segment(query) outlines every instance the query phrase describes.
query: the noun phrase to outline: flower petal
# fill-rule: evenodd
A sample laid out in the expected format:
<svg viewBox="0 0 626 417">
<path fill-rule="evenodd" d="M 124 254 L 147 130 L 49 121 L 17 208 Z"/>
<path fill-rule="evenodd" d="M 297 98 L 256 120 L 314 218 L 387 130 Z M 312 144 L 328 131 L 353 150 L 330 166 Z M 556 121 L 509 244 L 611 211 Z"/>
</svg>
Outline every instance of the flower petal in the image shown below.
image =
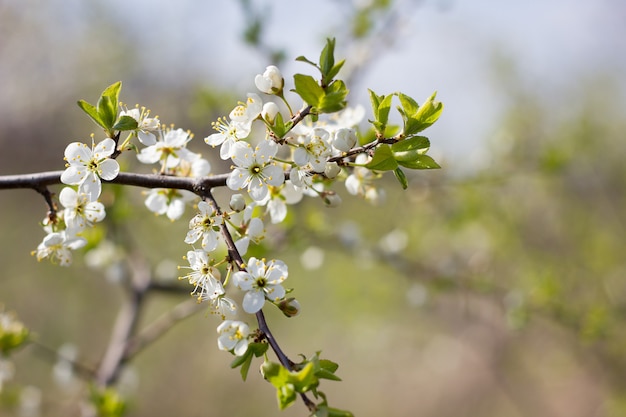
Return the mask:
<svg viewBox="0 0 626 417">
<path fill-rule="evenodd" d="M 250 314 L 254 314 L 258 312 L 264 305 L 265 301 L 265 297 L 263 291 L 248 291 L 244 296 L 242 304 L 244 311 Z"/>
</svg>

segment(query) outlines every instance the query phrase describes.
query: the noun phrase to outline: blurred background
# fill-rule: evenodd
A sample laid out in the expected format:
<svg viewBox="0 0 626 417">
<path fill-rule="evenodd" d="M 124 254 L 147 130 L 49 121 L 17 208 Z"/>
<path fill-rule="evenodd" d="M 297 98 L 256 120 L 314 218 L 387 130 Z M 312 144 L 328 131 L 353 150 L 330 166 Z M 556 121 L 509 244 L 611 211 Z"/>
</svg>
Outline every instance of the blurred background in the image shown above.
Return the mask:
<svg viewBox="0 0 626 417">
<path fill-rule="evenodd" d="M 123 80 L 122 102 L 147 106 L 165 123 L 191 130 L 200 139 L 211 133 L 211 123 L 254 89 L 254 76 L 276 63 L 286 76 L 310 70 L 293 59 L 300 55 L 316 60 L 326 37 L 337 37 L 337 56 L 345 57 L 350 103 L 367 105 L 367 87 L 380 94 L 401 91 L 423 102 L 435 89 L 446 107 L 439 122 L 424 132 L 432 141 L 431 153 L 444 169 L 409 174 L 410 188 L 403 192 L 392 177 L 381 180 L 388 198 L 376 207 L 340 191 L 344 205 L 330 210 L 314 199 L 293 208 L 284 228 L 263 242 L 270 255 L 289 263 L 289 283 L 303 307 L 300 317 L 289 320 L 270 310 L 268 314 L 277 337 L 292 358 L 322 349 L 322 355 L 339 363 L 340 383 L 323 382 L 332 406 L 349 409 L 358 416 L 494 416 L 585 417 L 626 415 L 626 167 L 625 163 L 626 5 L 619 0 L 489 1 L 422 0 L 418 1 L 369 0 L 301 2 L 248 0 L 226 2 L 156 1 L 0 0 L 0 175 L 63 169 L 63 150 L 70 141 L 87 141 L 96 128 L 75 105 L 78 98 L 93 102 L 108 84 Z M 124 292 L 106 276 L 87 267 L 81 254 L 69 270 L 38 262 L 29 254 L 45 236 L 38 224 L 47 212 L 43 199 L 31 190 L 1 191 L 0 300 L 36 333 L 39 343 L 13 355 L 16 371 L 12 384 L 41 388 L 40 416 L 80 415 L 78 404 L 85 391 L 78 385 L 53 382 L 54 351 L 71 342 L 80 362 L 93 366 L 100 360 Z M 216 349 L 215 318 L 199 313 L 181 323 L 135 358 L 124 381 L 131 401 L 130 416 L 278 415 L 272 386 L 260 380 L 254 366 L 246 383 L 228 365 L 232 357 Z M 116 190 L 102 196 L 109 203 L 125 192 L 130 202 L 115 209 L 120 222 L 111 237 L 134 243 L 163 279 L 180 274 L 171 266 L 184 263 L 186 223 L 147 216 L 139 189 Z M 141 324 L 148 323 L 185 299 L 186 295 L 166 293 L 151 297 Z M 19 392 L 4 389 L 0 416 L 19 416 Z M 307 414 L 301 403 L 279 414 L 298 417 Z M 212 158 L 201 139 L 193 148 Z"/>
</svg>

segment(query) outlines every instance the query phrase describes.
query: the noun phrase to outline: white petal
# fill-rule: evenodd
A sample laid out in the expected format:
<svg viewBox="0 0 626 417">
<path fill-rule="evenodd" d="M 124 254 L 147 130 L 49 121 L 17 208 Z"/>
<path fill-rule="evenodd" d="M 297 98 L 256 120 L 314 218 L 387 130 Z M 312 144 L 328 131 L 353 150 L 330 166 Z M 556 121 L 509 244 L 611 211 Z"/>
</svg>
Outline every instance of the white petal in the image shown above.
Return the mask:
<svg viewBox="0 0 626 417">
<path fill-rule="evenodd" d="M 68 145 L 65 150 L 64 155 L 67 161 L 71 164 L 84 163 L 88 162 L 91 158 L 92 154 L 91 150 L 88 146 L 83 143 L 77 142 L 73 142 Z"/>
<path fill-rule="evenodd" d="M 246 185 L 248 178 L 246 170 L 239 168 L 235 168 L 231 173 L 227 179 L 226 184 L 230 189 L 235 191 L 243 189 Z"/>
<path fill-rule="evenodd" d="M 64 207 L 76 207 L 78 202 L 78 195 L 75 190 L 69 187 L 64 187 L 59 194 L 59 200 Z"/>
<path fill-rule="evenodd" d="M 180 218 L 184 214 L 185 208 L 185 202 L 181 199 L 173 199 L 170 203 L 167 209 L 166 216 L 171 220 L 176 220 Z"/>
<path fill-rule="evenodd" d="M 137 159 L 141 162 L 147 164 L 151 164 L 155 163 L 159 161 L 161 157 L 161 153 L 156 145 L 151 147 L 143 148 L 139 154 L 137 154 Z"/>
<path fill-rule="evenodd" d="M 61 178 L 61 182 L 65 184 L 72 185 L 77 185 L 83 180 L 87 173 L 86 167 L 82 166 L 70 166 L 62 173 Z"/>
<path fill-rule="evenodd" d="M 213 147 L 221 145 L 226 139 L 226 135 L 222 133 L 215 133 L 210 135 L 204 139 L 205 143 Z"/>
<path fill-rule="evenodd" d="M 217 247 L 218 243 L 217 234 L 211 230 L 212 231 L 206 232 L 205 231 L 204 235 L 202 243 L 202 247 L 205 251 L 209 252 L 215 250 Z"/>
<path fill-rule="evenodd" d="M 99 160 L 113 154 L 115 150 L 116 145 L 114 140 L 110 138 L 106 138 L 98 144 L 95 147 L 93 151 L 93 158 Z"/>
<path fill-rule="evenodd" d="M 99 167 L 99 174 L 102 179 L 107 180 L 112 180 L 118 176 L 120 169 L 119 163 L 113 159 L 105 159 L 104 161 L 100 162 Z"/>
<path fill-rule="evenodd" d="M 238 356 L 241 356 L 245 354 L 248 348 L 248 340 L 246 339 L 242 339 L 237 343 L 233 352 Z"/>
<path fill-rule="evenodd" d="M 265 291 L 269 299 L 274 301 L 282 299 L 285 296 L 286 292 L 284 288 L 280 285 L 269 285 L 265 287 Z"/>
<path fill-rule="evenodd" d="M 299 147 L 294 150 L 293 159 L 293 161 L 299 166 L 303 166 L 307 164 L 309 161 L 309 154 L 306 150 L 306 149 L 302 147 Z"/>
<path fill-rule="evenodd" d="M 196 229 L 189 230 L 184 240 L 184 242 L 188 244 L 192 244 L 196 242 L 202 235 L 202 230 L 198 228 L 194 228 Z"/>
<path fill-rule="evenodd" d="M 281 222 L 285 219 L 287 212 L 287 208 L 285 202 L 279 199 L 274 199 L 269 202 L 267 206 L 271 219 L 271 223 L 276 224 Z"/>
<path fill-rule="evenodd" d="M 138 138 L 141 143 L 146 146 L 151 146 L 155 144 L 156 142 L 156 137 L 153 133 L 145 131 L 139 131 L 137 135 Z"/>
<path fill-rule="evenodd" d="M 257 177 L 252 177 L 250 183 L 248 187 L 248 192 L 251 198 L 256 201 L 260 201 L 267 197 L 269 190 L 265 184 Z"/>
<path fill-rule="evenodd" d="M 151 191 L 145 201 L 145 204 L 148 209 L 153 212 L 160 215 L 165 213 L 167 210 L 167 198 L 162 194 L 155 190 L 152 193 Z"/>
<path fill-rule="evenodd" d="M 78 189 L 78 193 L 83 193 L 88 195 L 89 201 L 96 201 L 101 193 L 101 183 L 100 179 L 96 174 L 92 172 L 88 172 L 80 183 Z"/>
<path fill-rule="evenodd" d="M 283 169 L 277 165 L 269 165 L 263 168 L 263 174 L 265 177 L 265 182 L 273 186 L 278 186 L 282 184 L 285 180 Z"/>
<path fill-rule="evenodd" d="M 254 280 L 247 271 L 239 271 L 234 273 L 232 277 L 234 285 L 242 290 L 247 291 L 252 288 L 252 284 Z"/>
<path fill-rule="evenodd" d="M 249 246 L 250 240 L 250 238 L 246 236 L 243 237 L 235 242 L 235 246 L 237 249 L 240 255 L 242 255 L 242 256 L 246 254 Z"/>
<path fill-rule="evenodd" d="M 247 269 L 249 273 L 252 277 L 260 277 L 265 275 L 265 267 L 266 269 L 265 263 L 263 260 L 255 258 L 256 257 L 251 257 L 248 262 L 247 265 Z"/>
<path fill-rule="evenodd" d="M 255 158 L 257 162 L 264 164 L 270 162 L 276 154 L 278 149 L 278 145 L 274 141 L 264 140 L 255 148 Z"/>
<path fill-rule="evenodd" d="M 263 291 L 248 291 L 244 296 L 242 304 L 244 311 L 248 313 L 253 314 L 259 311 L 264 305 L 265 301 L 265 297 Z"/>
</svg>

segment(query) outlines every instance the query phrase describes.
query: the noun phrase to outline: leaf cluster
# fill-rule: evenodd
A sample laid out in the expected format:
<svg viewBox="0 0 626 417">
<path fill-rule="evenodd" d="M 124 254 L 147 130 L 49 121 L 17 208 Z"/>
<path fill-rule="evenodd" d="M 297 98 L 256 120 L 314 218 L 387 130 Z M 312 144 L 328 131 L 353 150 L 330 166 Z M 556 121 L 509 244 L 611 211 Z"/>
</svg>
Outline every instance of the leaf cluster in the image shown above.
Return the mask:
<svg viewBox="0 0 626 417">
<path fill-rule="evenodd" d="M 430 126 L 438 120 L 443 109 L 443 104 L 435 100 L 436 92 L 431 95 L 421 106 L 412 98 L 402 93 L 394 93 L 387 95 L 378 95 L 369 89 L 372 110 L 374 119 L 370 120 L 379 143 L 376 147 L 371 160 L 365 167 L 377 171 L 393 171 L 400 184 L 406 189 L 408 185 L 406 177 L 401 168 L 416 169 L 436 169 L 440 168 L 439 164 L 431 157 L 426 154 L 431 145 L 428 137 L 416 135 Z M 401 132 L 390 140 L 385 139 L 389 129 L 389 118 L 392 102 L 394 96 L 398 97 L 400 104 L 397 108 L 403 122 L 403 127 Z"/>
<path fill-rule="evenodd" d="M 334 51 L 335 47 L 335 39 L 327 39 L 327 42 L 320 55 L 318 63 L 312 61 L 301 55 L 295 60 L 307 63 L 313 66 L 320 72 L 321 78 L 319 81 L 310 75 L 298 74 L 294 75 L 295 92 L 309 105 L 313 107 L 313 113 L 331 113 L 339 111 L 346 107 L 346 97 L 349 91 L 343 81 L 333 79 L 344 65 L 345 59 L 335 63 Z"/>
<path fill-rule="evenodd" d="M 117 131 L 125 131 L 136 130 L 138 127 L 138 122 L 132 117 L 125 115 L 118 118 L 119 106 L 118 108 L 119 98 L 119 94 L 121 89 L 122 83 L 119 81 L 105 88 L 95 106 L 83 100 L 79 100 L 77 104 L 96 124 L 103 128 L 108 138 L 115 138 Z"/>
</svg>

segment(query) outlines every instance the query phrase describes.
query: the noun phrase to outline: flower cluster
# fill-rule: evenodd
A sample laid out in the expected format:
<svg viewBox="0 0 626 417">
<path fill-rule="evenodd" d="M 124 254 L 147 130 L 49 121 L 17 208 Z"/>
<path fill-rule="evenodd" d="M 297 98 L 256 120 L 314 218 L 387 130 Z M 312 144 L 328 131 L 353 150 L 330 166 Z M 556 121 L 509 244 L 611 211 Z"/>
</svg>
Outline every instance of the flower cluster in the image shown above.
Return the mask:
<svg viewBox="0 0 626 417">
<path fill-rule="evenodd" d="M 150 211 L 174 221 L 180 219 L 191 204 L 196 208 L 183 241 L 191 246 L 186 255 L 188 265 L 178 267 L 189 271 L 179 278 L 192 286 L 191 294 L 200 302 L 208 302 L 211 311 L 223 319 L 218 328 L 220 348 L 238 355 L 245 354 L 251 334 L 247 323 L 234 318 L 240 312 L 235 299 L 241 299 L 243 313 L 256 314 L 268 303 L 275 304 L 288 318 L 298 314 L 300 306 L 283 285 L 288 275 L 288 267 L 282 260 L 251 257 L 243 259 L 253 245 L 259 245 L 265 238 L 267 223 L 278 224 L 286 220 L 289 205 L 298 203 L 306 196 L 320 198 L 329 208 L 341 204 L 340 196 L 331 187 L 337 180 L 344 181 L 348 193 L 373 201 L 382 197 L 372 182 L 380 175 L 371 166 L 389 170 L 400 164 L 415 164 L 427 142 L 416 139 L 395 151 L 389 146 L 405 136 L 380 143 L 384 130 L 376 127 L 376 141 L 360 147 L 357 128 L 364 117 L 363 107 L 346 108 L 342 98 L 348 92 L 340 81 L 331 88 L 328 76 L 312 87 L 305 75 L 296 80 L 295 92 L 306 102 L 300 111 L 294 113 L 284 95 L 285 81 L 278 67 L 270 66 L 253 80 L 260 93 L 270 96 L 266 101 L 257 93 L 248 93 L 244 101 L 237 103 L 229 114 L 212 123 L 215 132 L 205 137 L 204 142 L 213 148 L 219 147 L 219 158 L 230 161 L 231 168 L 225 179 L 225 186 L 232 192 L 227 211 L 220 205 L 210 190 L 192 192 L 184 189 L 154 188 L 146 193 L 145 204 Z M 47 235 L 36 251 L 37 259 L 50 258 L 65 266 L 71 262 L 71 250 L 84 246 L 87 242 L 80 233 L 105 218 L 104 206 L 98 201 L 101 191 L 101 180 L 112 180 L 119 173 L 118 155 L 132 149 L 136 150 L 136 159 L 143 164 L 159 164 L 153 171 L 164 176 L 203 178 L 211 174 L 211 163 L 199 154 L 187 148 L 194 135 L 174 126 L 166 128 L 144 108 L 127 109 L 123 105 L 112 120 L 109 113 L 97 114 L 94 120 L 103 127 L 109 137 L 91 148 L 81 143 L 70 143 L 65 152 L 67 168 L 61 177 L 63 183 L 73 186 L 62 190 L 58 198 L 64 209 L 45 223 Z M 412 99 L 403 96 L 406 119 L 414 111 Z M 122 131 L 129 131 L 128 138 L 117 146 Z M 379 144 L 387 147 L 379 157 L 374 154 Z M 386 97 L 372 95 L 373 102 L 377 105 Z M 104 91 L 119 93 L 119 83 Z M 94 110 L 84 104 L 90 116 Z M 226 294 L 231 291 L 240 291 L 239 295 Z M 386 121 L 377 120 L 378 125 L 384 126 Z M 136 138 L 139 144 L 130 144 Z"/>
<path fill-rule="evenodd" d="M 56 216 L 47 218 L 44 222 L 44 230 L 48 233 L 34 252 L 38 260 L 47 258 L 64 266 L 70 265 L 72 261 L 72 251 L 85 246 L 87 242 L 81 235 L 84 230 L 103 220 L 105 216 L 105 210 L 103 204 L 98 201 L 101 193 L 101 180 L 112 180 L 118 175 L 120 168 L 118 162 L 111 157 L 115 150 L 115 141 L 108 138 L 95 145 L 92 137 L 92 148 L 83 143 L 77 142 L 69 144 L 65 150 L 66 169 L 61 176 L 61 181 L 66 184 L 77 188 L 67 187 L 62 189 L 59 195 L 59 200 L 64 209 L 58 212 Z"/>
</svg>

